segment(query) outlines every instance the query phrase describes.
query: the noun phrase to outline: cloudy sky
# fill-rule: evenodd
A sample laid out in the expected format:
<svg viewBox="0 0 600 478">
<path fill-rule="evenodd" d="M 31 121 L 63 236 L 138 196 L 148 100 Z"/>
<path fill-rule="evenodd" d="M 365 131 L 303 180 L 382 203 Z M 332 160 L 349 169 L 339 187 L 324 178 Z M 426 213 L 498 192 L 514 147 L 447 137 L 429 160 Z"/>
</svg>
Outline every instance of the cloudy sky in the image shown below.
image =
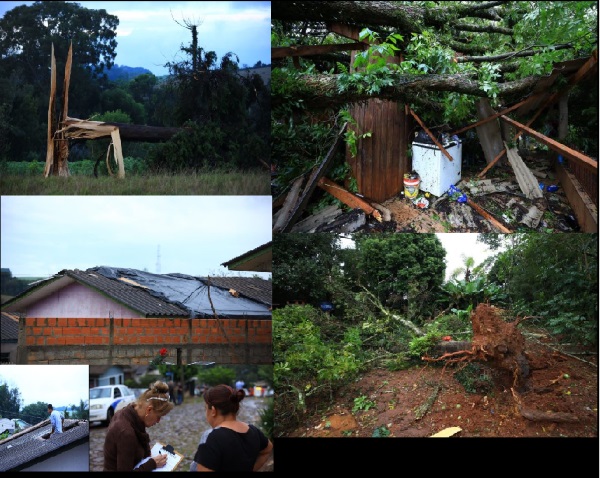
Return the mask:
<svg viewBox="0 0 600 478">
<path fill-rule="evenodd" d="M 168 62 L 176 62 L 184 59 L 180 45 L 189 46 L 192 40 L 191 31 L 177 24 L 192 23 L 198 26 L 199 45 L 206 51 L 215 51 L 219 60 L 229 52 L 235 53 L 239 59 L 239 66 L 247 65 L 251 67 L 259 61 L 269 65 L 271 56 L 270 33 L 271 21 L 270 2 L 234 1 L 169 1 L 163 2 L 139 1 L 86 1 L 75 2 L 88 9 L 104 9 L 110 14 L 119 17 L 119 25 L 117 29 L 117 43 L 115 63 L 122 66 L 143 67 L 158 76 L 169 74 L 168 69 L 163 66 Z M 34 2 L 2 1 L 0 5 L 0 16 L 19 5 L 30 5 Z"/>
<path fill-rule="evenodd" d="M 269 273 L 233 272 L 220 265 L 271 241 L 272 207 L 270 196 L 2 196 L 0 205 L 1 217 L 1 248 L 0 263 L 16 277 L 48 277 L 64 269 L 85 269 L 97 266 L 107 266 L 137 269 L 155 273 L 179 273 L 200 276 L 214 275 L 271 277 Z"/>
<path fill-rule="evenodd" d="M 85 401 L 89 400 L 89 367 L 85 365 L 46 365 L 0 365 L 0 384 L 7 384 L 9 389 L 18 388 L 23 407 L 34 403 L 41 402 L 48 404 L 52 404 L 55 408 L 72 405 L 78 406 L 81 400 Z"/>
<path fill-rule="evenodd" d="M 446 251 L 446 281 L 455 269 L 464 267 L 465 258 L 472 257 L 476 266 L 481 264 L 487 257 L 497 254 L 500 251 L 491 251 L 488 246 L 477 242 L 478 236 L 481 234 L 475 233 L 437 233 L 436 236 L 438 237 Z"/>
</svg>

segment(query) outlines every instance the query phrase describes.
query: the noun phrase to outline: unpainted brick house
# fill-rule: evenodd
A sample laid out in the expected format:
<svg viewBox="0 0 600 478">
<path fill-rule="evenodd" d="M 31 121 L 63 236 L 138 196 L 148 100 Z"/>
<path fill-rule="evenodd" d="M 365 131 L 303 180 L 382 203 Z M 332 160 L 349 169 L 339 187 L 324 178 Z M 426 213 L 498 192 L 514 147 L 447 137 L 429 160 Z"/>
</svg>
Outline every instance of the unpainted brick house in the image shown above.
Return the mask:
<svg viewBox="0 0 600 478">
<path fill-rule="evenodd" d="M 166 360 L 174 363 L 178 358 L 182 364 L 208 360 L 223 364 L 252 363 L 272 363 L 271 300 L 271 281 L 254 277 L 197 277 L 181 274 L 156 274 L 132 269 L 101 266 L 84 270 L 62 270 L 50 278 L 33 284 L 29 289 L 3 304 L 2 311 L 19 316 L 18 331 L 17 364 L 61 363 L 99 365 L 145 365 L 158 356 L 161 349 L 167 349 Z"/>
</svg>

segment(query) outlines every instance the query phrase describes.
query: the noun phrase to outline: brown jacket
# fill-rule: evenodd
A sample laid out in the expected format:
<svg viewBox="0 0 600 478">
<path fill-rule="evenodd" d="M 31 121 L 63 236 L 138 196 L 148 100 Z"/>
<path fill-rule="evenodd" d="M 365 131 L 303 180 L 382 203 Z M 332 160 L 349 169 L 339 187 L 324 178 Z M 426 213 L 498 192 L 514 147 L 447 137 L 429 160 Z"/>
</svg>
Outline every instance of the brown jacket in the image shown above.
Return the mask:
<svg viewBox="0 0 600 478">
<path fill-rule="evenodd" d="M 144 423 L 138 415 L 133 403 L 115 413 L 108 428 L 104 445 L 104 467 L 103 471 L 153 471 L 156 467 L 156 463 L 152 458 L 138 468 L 134 470 L 134 468 L 142 459 L 150 456 L 149 436 Z"/>
</svg>

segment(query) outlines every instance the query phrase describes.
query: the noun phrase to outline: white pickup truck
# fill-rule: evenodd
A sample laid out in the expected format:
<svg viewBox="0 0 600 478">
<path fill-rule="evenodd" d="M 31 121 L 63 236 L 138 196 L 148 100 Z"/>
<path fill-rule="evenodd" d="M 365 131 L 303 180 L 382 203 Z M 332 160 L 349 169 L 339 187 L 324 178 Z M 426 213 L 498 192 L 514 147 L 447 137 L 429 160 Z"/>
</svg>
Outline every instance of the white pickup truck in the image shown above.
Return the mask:
<svg viewBox="0 0 600 478">
<path fill-rule="evenodd" d="M 98 386 L 90 389 L 89 393 L 90 405 L 90 422 L 100 421 L 108 425 L 113 417 L 115 412 L 123 408 L 129 404 L 135 401 L 135 394 L 130 388 L 124 385 L 107 385 L 103 386 Z"/>
</svg>

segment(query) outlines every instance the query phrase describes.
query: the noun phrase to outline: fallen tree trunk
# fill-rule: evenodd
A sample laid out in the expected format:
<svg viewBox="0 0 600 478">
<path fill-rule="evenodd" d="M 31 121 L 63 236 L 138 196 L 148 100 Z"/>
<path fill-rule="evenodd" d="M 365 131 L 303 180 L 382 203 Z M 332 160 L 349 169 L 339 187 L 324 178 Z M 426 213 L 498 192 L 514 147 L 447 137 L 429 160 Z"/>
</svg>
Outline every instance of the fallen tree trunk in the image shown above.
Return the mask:
<svg viewBox="0 0 600 478">
<path fill-rule="evenodd" d="M 330 74 L 303 74 L 294 76 L 294 80 L 289 82 L 284 95 L 280 94 L 276 91 L 272 92 L 271 101 L 273 107 L 280 106 L 291 98 L 295 101 L 301 100 L 305 108 L 316 110 L 337 107 L 350 103 L 355 103 L 374 98 L 396 101 L 402 103 L 411 103 L 418 97 L 419 93 L 428 92 L 449 91 L 481 97 L 486 97 L 487 93 L 476 79 L 472 79 L 466 74 L 440 75 L 435 74 L 425 75 L 410 75 L 390 74 L 391 85 L 382 87 L 377 93 L 369 93 L 367 88 L 358 89 L 353 87 L 346 89 L 340 89 L 339 81 L 340 75 Z M 498 84 L 499 96 L 518 94 L 526 95 L 531 91 L 539 79 L 538 75 L 522 79 Z"/>
<path fill-rule="evenodd" d="M 101 137 L 110 137 L 110 127 L 118 127 L 121 140 L 151 142 L 161 142 L 169 140 L 176 134 L 186 129 L 184 128 L 148 126 L 114 122 L 106 122 L 90 121 L 73 118 L 67 118 L 63 123 L 63 128 L 68 138 L 76 138 L 93 139 Z M 90 132 L 89 126 L 94 126 L 94 132 Z"/>
</svg>

